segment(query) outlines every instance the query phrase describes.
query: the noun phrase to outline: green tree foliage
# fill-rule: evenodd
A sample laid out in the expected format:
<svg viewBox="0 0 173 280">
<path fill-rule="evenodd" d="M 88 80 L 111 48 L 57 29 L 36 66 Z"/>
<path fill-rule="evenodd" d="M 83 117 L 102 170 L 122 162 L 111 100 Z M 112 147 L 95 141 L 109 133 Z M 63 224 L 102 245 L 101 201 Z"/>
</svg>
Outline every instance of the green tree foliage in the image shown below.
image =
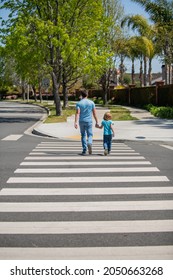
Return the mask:
<svg viewBox="0 0 173 280">
<path fill-rule="evenodd" d="M 138 57 L 140 53 L 140 57 L 141 65 L 140 70 L 141 84 L 143 84 L 143 80 L 146 87 L 147 83 L 147 60 L 149 60 L 149 69 L 148 73 L 149 79 L 149 84 L 151 84 L 151 73 L 152 69 L 151 64 L 152 66 L 152 60 L 156 53 L 154 45 L 154 40 L 156 36 L 155 31 L 156 33 L 156 30 L 154 26 L 149 24 L 147 19 L 144 17 L 140 15 L 134 15 L 130 16 L 127 16 L 123 19 L 122 24 L 123 27 L 126 23 L 128 25 L 127 26 L 133 28 L 131 29 L 138 32 L 138 39 L 136 36 L 135 39 L 140 43 L 141 39 L 142 41 L 141 49 L 134 52 L 134 44 L 132 44 L 132 49 L 131 51 L 132 59 L 134 59 L 134 54 L 136 53 Z M 144 66 L 144 70 L 143 72 L 142 65 L 142 60 L 143 58 Z M 133 39 L 128 42 L 134 42 L 134 40 Z M 139 48 L 139 44 L 137 44 L 138 46 Z"/>
<path fill-rule="evenodd" d="M 155 44 L 156 42 L 157 51 L 162 58 L 163 56 L 163 61 L 165 65 L 165 79 L 166 83 L 171 83 L 171 71 L 172 67 L 171 65 L 173 62 L 173 1 L 171 0 L 131 0 L 133 1 L 140 4 L 150 16 L 150 19 L 154 22 L 157 29 L 157 34 Z M 168 71 L 169 75 L 167 76 Z"/>
<path fill-rule="evenodd" d="M 32 68 L 32 73 L 38 76 L 41 70 L 46 69 L 46 72 L 51 73 L 53 87 L 53 91 L 56 107 L 56 111 L 57 115 L 61 115 L 62 110 L 59 93 L 60 86 L 63 80 L 65 87 L 68 81 L 72 80 L 84 73 L 91 75 L 98 74 L 101 70 L 102 66 L 106 61 L 109 55 L 103 47 L 105 43 L 102 36 L 108 28 L 109 22 L 105 20 L 105 16 L 103 10 L 102 1 L 82 0 L 70 0 L 66 1 L 62 0 L 36 1 L 17 1 L 1 0 L 3 7 L 8 8 L 11 12 L 7 25 L 5 36 L 5 42 L 8 46 L 8 53 L 15 54 L 15 59 L 20 72 L 26 80 L 31 73 L 28 68 Z M 16 48 L 11 46 L 16 42 Z"/>
<path fill-rule="evenodd" d="M 112 68 L 113 70 L 115 66 L 115 62 L 116 42 L 120 36 L 121 36 L 122 32 L 120 24 L 122 19 L 124 10 L 119 0 L 103 0 L 103 5 L 104 13 L 106 21 L 108 24 L 108 29 L 105 30 L 102 37 L 103 38 L 104 46 L 105 53 L 109 53 L 109 57 L 107 59 L 106 63 L 103 64 L 101 69 L 102 71 L 100 82 L 102 86 L 104 93 L 104 104 L 106 104 L 108 100 L 107 100 L 110 82 L 110 77 L 112 72 Z"/>
</svg>

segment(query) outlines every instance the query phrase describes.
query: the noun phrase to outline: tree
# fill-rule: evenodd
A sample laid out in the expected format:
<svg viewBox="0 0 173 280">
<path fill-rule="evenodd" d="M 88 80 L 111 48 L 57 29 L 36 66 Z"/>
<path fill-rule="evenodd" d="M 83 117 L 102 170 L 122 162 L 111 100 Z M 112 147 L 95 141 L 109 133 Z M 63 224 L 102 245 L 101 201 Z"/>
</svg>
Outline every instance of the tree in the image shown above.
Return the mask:
<svg viewBox="0 0 173 280">
<path fill-rule="evenodd" d="M 171 80 L 171 72 L 173 60 L 173 6 L 173 1 L 171 0 L 131 0 L 133 1 L 140 4 L 143 8 L 144 6 L 145 11 L 149 13 L 150 17 L 150 19 L 154 22 L 156 26 L 158 31 L 156 41 L 157 45 L 157 49 L 159 53 L 163 58 L 165 66 L 165 82 L 170 84 Z M 169 75 L 167 75 L 168 73 L 169 71 Z M 168 71 L 166 70 L 169 69 Z"/>
<path fill-rule="evenodd" d="M 5 55 L 5 51 L 3 46 L 0 46 L 0 90 L 5 91 L 7 91 L 9 86 L 11 86 L 13 85 L 12 78 L 12 71 L 13 67 L 12 63 L 7 63 L 7 59 Z"/>
<path fill-rule="evenodd" d="M 144 64 L 144 84 L 146 87 L 147 83 L 147 59 L 149 59 L 149 72 L 148 74 L 150 78 L 149 79 L 149 83 L 151 83 L 151 73 L 152 69 L 151 66 L 152 60 L 155 54 L 155 51 L 153 42 L 155 35 L 155 30 L 154 26 L 148 24 L 148 22 L 146 18 L 140 15 L 135 15 L 131 16 L 127 16 L 123 19 L 122 24 L 123 27 L 127 22 L 128 27 L 131 27 L 133 31 L 134 30 L 137 30 L 139 35 L 143 37 L 143 42 L 145 45 L 146 46 L 142 48 L 144 52 L 143 54 Z"/>
<path fill-rule="evenodd" d="M 124 61 L 126 57 L 129 57 L 129 45 L 128 38 L 124 37 L 126 36 L 121 35 L 121 36 L 115 40 L 114 45 L 114 50 L 115 54 L 114 55 L 120 59 L 119 70 L 120 68 L 120 76 L 119 80 L 121 84 L 123 84 L 124 78 L 125 68 Z"/>
<path fill-rule="evenodd" d="M 37 45 L 33 46 L 32 29 L 32 21 L 28 26 L 26 17 L 25 19 L 18 17 L 18 22 L 10 27 L 10 34 L 5 37 L 3 41 L 5 45 L 5 50 L 6 56 L 9 60 L 14 61 L 13 71 L 18 75 L 20 80 L 20 84 L 22 88 L 23 98 L 25 100 L 25 91 L 24 87 L 29 87 L 29 84 L 34 94 L 36 101 L 36 94 L 35 87 L 37 86 L 40 88 L 41 81 L 46 73 L 43 57 L 41 52 L 37 47 Z M 39 99 L 42 100 L 41 94 Z M 29 100 L 29 93 L 27 98 Z"/>
<path fill-rule="evenodd" d="M 91 57 L 94 57 L 95 53 L 97 52 L 97 58 L 101 58 L 95 47 L 97 38 L 100 33 L 100 29 L 104 27 L 102 23 L 103 15 L 102 2 L 101 0 L 93 2 L 92 0 L 72 0 L 66 1 L 62 0 L 56 1 L 57 0 L 41 1 L 17 1 L 1 0 L 2 6 L 9 9 L 12 13 L 10 16 L 16 14 L 13 18 L 8 21 L 9 27 L 15 27 L 19 19 L 19 18 L 26 19 L 26 27 L 30 29 L 32 40 L 31 44 L 33 48 L 36 47 L 39 51 L 39 53 L 52 77 L 53 93 L 56 106 L 56 114 L 60 116 L 62 111 L 59 90 L 63 77 L 66 83 L 67 77 L 67 63 L 73 67 L 77 73 L 86 60 L 85 68 L 89 68 L 89 62 Z M 80 52 L 80 65 L 76 62 L 79 57 Z M 25 36 L 23 33 L 21 36 Z M 70 56 L 70 62 L 68 59 Z"/>
<path fill-rule="evenodd" d="M 121 33 L 120 23 L 123 15 L 123 8 L 119 0 L 103 0 L 103 6 L 104 10 L 105 20 L 107 23 L 108 28 L 103 32 L 102 37 L 104 44 L 103 48 L 105 49 L 105 53 L 109 54 L 106 61 L 102 67 L 102 73 L 100 81 L 104 92 L 103 100 L 104 104 L 107 104 L 110 81 L 110 77 L 112 72 L 112 69 L 115 67 L 114 62 L 115 53 L 116 49 L 115 45 L 115 41 L 120 37 Z"/>
</svg>

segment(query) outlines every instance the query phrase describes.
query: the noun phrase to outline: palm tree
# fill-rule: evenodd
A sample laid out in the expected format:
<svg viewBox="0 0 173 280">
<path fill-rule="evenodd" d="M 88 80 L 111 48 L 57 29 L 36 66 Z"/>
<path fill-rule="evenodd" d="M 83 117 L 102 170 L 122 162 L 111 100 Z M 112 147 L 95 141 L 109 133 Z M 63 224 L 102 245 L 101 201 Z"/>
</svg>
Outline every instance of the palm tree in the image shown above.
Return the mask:
<svg viewBox="0 0 173 280">
<path fill-rule="evenodd" d="M 113 49 L 116 56 L 118 56 L 120 59 L 120 66 L 119 64 L 120 72 L 120 76 L 119 81 L 120 79 L 120 84 L 123 84 L 125 69 L 124 61 L 126 57 L 129 57 L 129 44 L 128 39 L 122 36 L 122 37 L 119 38 L 114 41 L 114 49 Z"/>
<path fill-rule="evenodd" d="M 140 59 L 140 84 L 142 87 L 143 81 L 143 74 L 142 59 L 143 55 L 142 54 L 143 51 L 141 51 L 143 47 L 143 42 L 140 41 L 141 37 L 135 36 L 129 38 L 128 43 L 129 50 L 128 51 L 128 58 L 130 58 L 132 62 L 131 71 L 131 80 L 132 84 L 135 84 L 135 69 L 134 65 L 135 59 Z"/>
<path fill-rule="evenodd" d="M 172 45 L 173 39 L 173 1 L 171 0 L 131 0 L 137 3 L 141 4 L 142 7 L 144 7 L 145 11 L 149 13 L 150 17 L 150 19 L 154 22 L 157 27 L 158 32 L 157 35 L 157 47 L 161 56 L 163 56 L 165 67 L 165 82 L 167 83 L 171 83 L 171 65 L 173 62 L 173 43 Z M 169 75 L 167 75 L 167 69 L 169 69 Z"/>
<path fill-rule="evenodd" d="M 152 60 L 155 54 L 154 49 L 154 45 L 152 41 L 154 37 L 154 27 L 148 24 L 148 22 L 146 18 L 140 15 L 135 15 L 131 16 L 126 16 L 123 20 L 121 24 L 123 27 L 126 23 L 127 25 L 127 26 L 132 28 L 132 30 L 137 30 L 138 34 L 139 32 L 139 37 L 144 37 L 140 40 L 142 40 L 145 45 L 146 43 L 145 47 L 143 46 L 142 48 L 144 52 L 143 54 L 144 54 L 143 58 L 144 60 L 144 84 L 146 87 L 147 83 L 147 61 L 149 58 L 149 77 L 151 77 L 151 73 L 152 69 L 151 66 Z M 149 79 L 149 83 L 151 83 L 151 79 Z M 141 63 L 141 68 L 142 66 L 142 61 Z M 141 78 L 142 80 L 142 75 Z"/>
</svg>

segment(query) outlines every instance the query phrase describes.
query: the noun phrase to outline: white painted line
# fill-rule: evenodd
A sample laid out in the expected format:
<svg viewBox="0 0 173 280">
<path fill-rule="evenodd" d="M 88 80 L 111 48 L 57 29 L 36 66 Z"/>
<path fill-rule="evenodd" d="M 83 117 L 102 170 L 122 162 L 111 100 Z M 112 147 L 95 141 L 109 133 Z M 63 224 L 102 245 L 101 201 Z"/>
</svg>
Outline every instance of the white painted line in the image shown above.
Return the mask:
<svg viewBox="0 0 173 280">
<path fill-rule="evenodd" d="M 49 151 L 45 152 L 30 152 L 29 155 L 49 155 L 53 154 L 54 155 L 58 155 L 58 151 Z M 103 150 L 104 152 L 103 148 L 100 152 L 96 152 L 94 151 L 92 155 L 91 154 L 90 159 L 97 156 L 99 159 L 102 155 L 103 157 Z M 123 153 L 124 156 L 125 154 L 125 151 L 121 152 L 122 151 L 116 151 L 118 152 L 111 151 L 111 154 L 107 157 L 111 158 L 115 155 L 120 155 L 118 154 Z M 65 149 L 62 153 L 59 154 L 62 156 L 72 156 L 72 153 L 68 152 L 69 153 L 65 153 Z M 81 151 L 77 151 L 79 152 L 76 152 L 76 154 L 73 154 L 73 157 L 75 157 L 77 153 L 78 157 L 81 157 Z M 131 151 L 126 151 L 127 154 L 128 152 L 128 155 L 133 155 L 133 150 Z M 139 155 L 140 155 L 140 153 L 136 153 Z M 88 155 L 87 153 L 87 155 L 86 158 Z M 100 155 L 97 155 L 98 154 Z"/>
<path fill-rule="evenodd" d="M 36 195 L 40 196 L 44 195 L 48 196 L 48 195 L 52 196 L 57 195 L 117 195 L 142 194 L 168 194 L 168 193 L 172 194 L 173 192 L 173 187 L 138 187 L 132 188 L 134 187 L 129 187 L 101 188 L 92 188 L 94 187 L 88 188 L 25 188 L 21 187 L 23 188 L 5 188 L 0 191 L 0 196 L 13 195 L 19 196 L 26 195 Z"/>
<path fill-rule="evenodd" d="M 140 155 L 140 153 L 137 153 L 133 150 L 116 150 L 118 151 L 112 150 L 111 153 L 111 155 Z M 100 148 L 100 150 L 93 150 L 93 153 L 99 152 L 99 153 L 103 154 L 104 150 L 103 148 Z M 38 152 L 40 154 L 47 155 L 45 154 L 49 153 L 49 151 L 47 151 L 47 153 L 42 153 Z M 73 149 L 71 149 L 67 152 L 74 151 L 76 150 Z M 79 149 L 75 151 L 80 153 L 81 149 L 79 152 Z M 68 150 L 66 149 L 63 150 L 64 152 Z M 67 155 L 67 153 L 64 153 L 64 155 Z M 53 152 L 57 152 L 57 150 L 56 150 Z M 32 153 L 35 154 L 37 153 L 37 152 Z M 51 152 L 52 152 L 51 150 L 50 153 Z M 62 152 L 62 149 L 61 150 Z"/>
<path fill-rule="evenodd" d="M 145 201 L 134 201 L 105 201 L 89 202 L 91 201 L 83 202 L 37 202 L 39 203 L 18 202 L 12 203 L 13 202 L 6 203 L 8 202 L 0 202 L 0 212 L 89 212 L 112 211 L 129 211 L 162 210 L 173 210 L 173 200 Z"/>
<path fill-rule="evenodd" d="M 17 135 L 10 135 L 2 139 L 2 141 L 15 141 L 22 137 L 24 135 L 19 135 L 15 134 Z"/>
<path fill-rule="evenodd" d="M 105 168 L 106 167 L 102 168 L 61 168 L 38 168 L 28 169 L 30 168 L 24 169 L 16 169 L 14 173 L 45 173 L 43 174 L 52 173 L 93 173 L 98 173 L 123 172 L 123 173 L 126 172 L 159 172 L 159 169 L 155 167 L 135 167 L 111 168 Z"/>
<path fill-rule="evenodd" d="M 35 162 L 23 162 L 19 165 L 24 166 L 68 166 L 81 165 L 85 165 L 89 166 L 90 165 L 124 165 L 149 165 L 152 164 L 148 161 L 90 161 L 92 162 L 84 161 L 75 161 L 71 162 L 71 161 L 66 162 L 62 161 L 54 162 L 39 162 L 33 161 Z"/>
<path fill-rule="evenodd" d="M 0 222 L 0 234 L 81 234 L 102 233 L 133 233 L 156 232 L 173 232 L 173 220 L 147 220 L 133 221 L 88 221 L 56 222 Z"/>
<path fill-rule="evenodd" d="M 27 157 L 24 159 L 48 159 L 50 160 L 59 159 L 59 156 L 50 156 L 49 154 L 45 153 L 29 153 L 32 155 L 42 155 L 44 156 L 36 157 Z M 124 156 L 122 155 L 128 156 L 126 155 L 130 156 L 141 155 L 138 153 L 129 151 L 127 152 L 111 152 L 111 158 L 116 155 L 117 157 L 118 155 L 121 156 L 119 155 Z M 68 154 L 64 154 L 65 157 Z M 102 153 L 103 155 L 103 150 Z M 109 158 L 110 160 L 110 155 Z M 116 158 L 115 156 L 114 158 Z M 62 154 L 61 155 L 62 157 Z"/>
<path fill-rule="evenodd" d="M 92 155 L 88 156 L 88 155 L 86 156 L 75 155 L 71 156 L 58 156 L 58 159 L 61 160 L 81 160 L 82 158 L 82 161 L 87 160 L 97 160 L 101 159 L 107 161 L 105 160 L 109 161 L 111 159 L 137 159 L 141 160 L 146 159 L 142 156 L 135 156 L 131 155 L 125 156 L 114 156 L 112 155 L 104 157 L 99 155 L 98 156 Z M 28 159 L 28 157 L 25 158 Z"/>
<path fill-rule="evenodd" d="M 34 248 L 22 247 L 22 250 L 18 247 L 7 248 L 1 247 L 0 254 L 0 259 L 3 260 L 26 260 L 58 260 L 82 260 L 86 261 L 87 260 L 90 265 L 91 260 L 136 260 L 159 260 L 163 262 L 163 260 L 171 260 L 172 262 L 173 256 L 173 246 L 131 246 L 129 247 L 82 247 L 78 248 L 78 247 L 61 248 L 53 247 L 55 248 L 46 247 L 48 248 L 41 247 L 43 248 Z"/>
<path fill-rule="evenodd" d="M 165 176 L 124 176 L 110 177 L 104 176 L 102 177 L 53 177 L 12 177 L 8 179 L 7 183 L 102 183 L 121 182 L 161 182 L 165 181 L 166 182 L 170 180 Z"/>
<path fill-rule="evenodd" d="M 82 148 L 81 150 L 81 147 L 77 148 L 77 149 L 72 146 L 71 148 L 62 147 L 61 149 L 61 147 L 55 148 L 46 148 L 46 147 L 44 148 L 40 147 L 40 148 L 38 147 L 32 150 L 33 151 L 39 152 L 40 151 L 72 151 L 81 152 Z M 135 151 L 130 148 L 114 148 L 113 151 L 121 151 L 121 152 L 130 150 L 131 151 Z M 103 151 L 103 147 L 99 147 L 101 148 L 93 148 L 93 152 L 96 152 Z"/>
<path fill-rule="evenodd" d="M 124 151 L 126 152 L 116 151 L 118 152 L 111 151 L 111 155 L 110 153 L 109 158 L 115 155 L 140 155 L 140 153 L 133 152 L 133 150 L 129 151 Z M 30 152 L 29 155 L 43 155 L 48 156 L 54 154 L 58 155 L 57 154 L 59 153 L 54 152 L 56 153 L 49 152 L 50 151 L 46 152 Z M 99 155 L 99 157 L 103 155 L 104 150 L 102 148 L 102 151 L 100 151 L 98 157 Z M 71 152 L 71 154 L 69 151 L 68 155 L 70 155 L 74 157 L 76 157 L 76 155 L 75 154 Z M 62 156 L 67 156 L 67 153 L 62 153 L 61 151 L 61 156 L 64 155 Z M 97 156 L 97 154 L 98 153 L 94 152 L 94 156 Z M 93 156 L 92 157 L 93 159 Z"/>
<path fill-rule="evenodd" d="M 171 150 L 173 150 L 173 146 L 165 145 L 159 145 L 161 146 Z"/>
<path fill-rule="evenodd" d="M 78 142 L 71 141 L 71 142 L 62 141 L 64 142 L 42 142 L 39 144 L 38 145 L 50 145 L 61 146 L 59 145 L 66 146 L 80 146 L 81 144 L 78 140 Z M 118 143 L 112 142 L 112 146 L 126 146 L 126 147 L 129 145 L 122 143 Z M 103 142 L 101 141 L 99 142 L 93 142 L 93 146 L 101 146 L 104 144 L 102 144 Z"/>
<path fill-rule="evenodd" d="M 81 143 L 77 142 L 79 143 L 66 143 L 68 144 L 62 143 L 49 143 L 45 144 L 47 143 L 43 144 L 43 143 L 37 145 L 37 147 L 53 147 L 51 148 L 56 147 L 54 148 L 59 147 L 77 147 L 81 148 Z M 123 144 L 113 144 L 112 142 L 112 148 L 120 147 L 124 148 L 125 146 L 125 148 L 128 147 L 127 145 Z M 99 147 L 103 147 L 103 143 L 101 142 L 96 144 L 95 142 L 92 146 L 93 146 L 93 148 Z"/>
</svg>

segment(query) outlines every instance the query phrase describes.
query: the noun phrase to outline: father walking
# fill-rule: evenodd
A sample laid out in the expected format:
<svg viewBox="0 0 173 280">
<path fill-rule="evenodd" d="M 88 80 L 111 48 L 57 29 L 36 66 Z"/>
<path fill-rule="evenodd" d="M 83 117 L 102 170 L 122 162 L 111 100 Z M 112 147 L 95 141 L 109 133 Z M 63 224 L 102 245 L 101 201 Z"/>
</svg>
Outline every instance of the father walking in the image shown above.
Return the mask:
<svg viewBox="0 0 173 280">
<path fill-rule="evenodd" d="M 74 125 L 77 130 L 78 126 L 78 121 L 79 119 L 79 123 L 81 136 L 82 149 L 83 147 L 82 155 L 86 155 L 87 149 L 88 148 L 89 155 L 90 154 L 92 154 L 92 140 L 93 136 L 92 121 L 92 114 L 96 122 L 96 126 L 98 125 L 98 121 L 96 113 L 96 110 L 94 102 L 88 99 L 88 95 L 87 91 L 83 90 L 79 93 L 81 93 L 81 99 L 76 105 L 75 123 Z M 86 136 L 87 134 L 87 138 L 86 140 Z"/>
</svg>

